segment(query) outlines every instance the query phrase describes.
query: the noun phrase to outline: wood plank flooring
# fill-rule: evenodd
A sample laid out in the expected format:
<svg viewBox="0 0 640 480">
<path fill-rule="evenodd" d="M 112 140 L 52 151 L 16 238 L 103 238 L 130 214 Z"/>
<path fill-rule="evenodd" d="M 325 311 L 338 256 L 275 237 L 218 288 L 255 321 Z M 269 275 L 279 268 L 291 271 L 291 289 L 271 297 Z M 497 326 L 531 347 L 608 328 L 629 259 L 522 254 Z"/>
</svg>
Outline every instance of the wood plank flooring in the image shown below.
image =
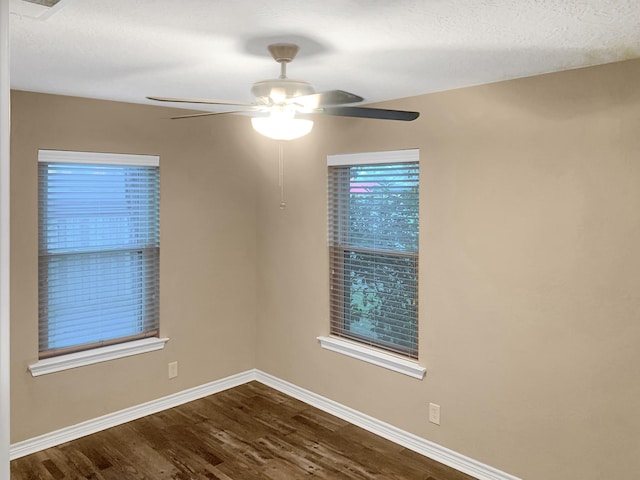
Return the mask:
<svg viewBox="0 0 640 480">
<path fill-rule="evenodd" d="M 15 460 L 11 464 L 11 480 L 293 480 L 310 478 L 339 480 L 474 480 L 469 476 L 456 471 L 256 382 L 252 382 L 223 392 Z"/>
</svg>

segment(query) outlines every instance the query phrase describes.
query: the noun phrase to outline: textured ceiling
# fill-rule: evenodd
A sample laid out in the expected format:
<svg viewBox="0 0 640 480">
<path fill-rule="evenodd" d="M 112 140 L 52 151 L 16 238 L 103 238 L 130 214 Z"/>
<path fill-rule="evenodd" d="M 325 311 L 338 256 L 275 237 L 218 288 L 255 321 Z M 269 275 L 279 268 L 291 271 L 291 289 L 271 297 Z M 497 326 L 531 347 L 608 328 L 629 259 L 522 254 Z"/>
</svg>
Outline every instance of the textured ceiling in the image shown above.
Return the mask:
<svg viewBox="0 0 640 480">
<path fill-rule="evenodd" d="M 22 0 L 11 0 L 11 85 L 15 89 L 144 103 L 147 95 L 225 99 L 251 101 L 250 88 L 253 81 L 276 77 L 280 71 L 265 49 L 270 42 L 287 41 L 300 44 L 302 50 L 289 68 L 289 77 L 311 82 L 317 90 L 342 89 L 361 95 L 368 103 L 531 75 L 640 57 L 640 0 L 202 0 L 64 0 L 40 17 L 21 8 Z"/>
</svg>

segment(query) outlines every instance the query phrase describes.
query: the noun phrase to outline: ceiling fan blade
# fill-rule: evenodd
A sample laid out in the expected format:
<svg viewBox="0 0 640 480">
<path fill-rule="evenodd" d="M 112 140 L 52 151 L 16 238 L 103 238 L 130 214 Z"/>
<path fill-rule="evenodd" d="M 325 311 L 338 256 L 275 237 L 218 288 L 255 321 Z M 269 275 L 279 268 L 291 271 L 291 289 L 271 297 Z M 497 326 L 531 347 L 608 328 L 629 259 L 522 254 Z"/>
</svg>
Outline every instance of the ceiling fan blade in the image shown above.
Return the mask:
<svg viewBox="0 0 640 480">
<path fill-rule="evenodd" d="M 242 102 L 230 101 L 225 101 L 205 99 L 185 98 L 161 97 L 154 97 L 150 96 L 146 99 L 163 102 L 192 103 L 211 104 L 227 105 L 242 106 L 256 106 L 255 103 Z"/>
<path fill-rule="evenodd" d="M 332 105 L 338 105 L 362 102 L 364 99 L 357 95 L 341 90 L 330 90 L 332 91 L 321 92 L 292 98 L 289 103 L 297 104 L 309 108 L 315 108 Z"/>
<path fill-rule="evenodd" d="M 365 118 L 390 120 L 411 121 L 419 117 L 419 112 L 383 109 L 362 107 L 342 106 L 330 106 L 319 109 L 319 113 L 330 115 Z"/>
<path fill-rule="evenodd" d="M 193 114 L 171 117 L 172 120 L 179 119 L 191 118 L 209 116 L 226 114 L 239 113 L 243 113 L 255 111 L 256 110 L 236 110 L 232 111 L 210 112 L 203 113 Z"/>
</svg>

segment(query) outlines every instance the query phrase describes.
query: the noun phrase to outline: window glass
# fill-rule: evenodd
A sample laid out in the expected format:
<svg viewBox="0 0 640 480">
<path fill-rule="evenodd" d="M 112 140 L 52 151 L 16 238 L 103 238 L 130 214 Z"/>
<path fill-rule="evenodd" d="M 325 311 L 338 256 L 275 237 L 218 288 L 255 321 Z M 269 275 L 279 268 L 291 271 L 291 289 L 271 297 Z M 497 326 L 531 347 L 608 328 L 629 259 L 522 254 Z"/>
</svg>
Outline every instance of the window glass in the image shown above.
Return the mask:
<svg viewBox="0 0 640 480">
<path fill-rule="evenodd" d="M 39 310 L 39 349 L 42 357 L 156 335 L 158 330 L 159 228 L 159 172 L 157 166 L 122 165 L 40 161 L 39 166 L 39 266 L 40 289 Z"/>
<path fill-rule="evenodd" d="M 417 162 L 331 166 L 329 172 L 329 221 L 331 292 L 331 333 L 408 356 L 417 359 L 417 305 L 419 218 L 418 213 L 419 183 L 419 166 Z"/>
</svg>

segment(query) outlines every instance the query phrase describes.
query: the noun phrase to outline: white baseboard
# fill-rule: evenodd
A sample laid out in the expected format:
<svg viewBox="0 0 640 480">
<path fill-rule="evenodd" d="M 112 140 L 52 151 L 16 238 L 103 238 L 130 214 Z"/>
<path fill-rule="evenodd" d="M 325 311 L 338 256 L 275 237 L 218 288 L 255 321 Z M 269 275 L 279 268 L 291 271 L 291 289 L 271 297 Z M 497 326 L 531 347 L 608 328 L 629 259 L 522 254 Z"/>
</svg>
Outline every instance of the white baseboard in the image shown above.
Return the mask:
<svg viewBox="0 0 640 480">
<path fill-rule="evenodd" d="M 522 480 L 513 476 L 374 418 L 351 408 L 256 369 L 253 369 L 136 406 L 125 409 L 10 445 L 10 460 L 12 460 L 100 431 L 155 413 L 235 387 L 251 381 L 258 381 L 279 391 L 416 452 L 481 480 Z"/>
<path fill-rule="evenodd" d="M 67 427 L 23 441 L 11 445 L 9 455 L 12 460 L 70 441 L 155 413 L 235 387 L 256 379 L 256 370 L 251 370 L 241 373 L 148 402 Z"/>
<path fill-rule="evenodd" d="M 469 475 L 481 480 L 522 480 L 517 477 L 513 476 L 420 437 L 369 416 L 356 410 L 277 378 L 259 370 L 256 373 L 256 380 L 281 392 L 342 419 L 402 446 Z"/>
</svg>

